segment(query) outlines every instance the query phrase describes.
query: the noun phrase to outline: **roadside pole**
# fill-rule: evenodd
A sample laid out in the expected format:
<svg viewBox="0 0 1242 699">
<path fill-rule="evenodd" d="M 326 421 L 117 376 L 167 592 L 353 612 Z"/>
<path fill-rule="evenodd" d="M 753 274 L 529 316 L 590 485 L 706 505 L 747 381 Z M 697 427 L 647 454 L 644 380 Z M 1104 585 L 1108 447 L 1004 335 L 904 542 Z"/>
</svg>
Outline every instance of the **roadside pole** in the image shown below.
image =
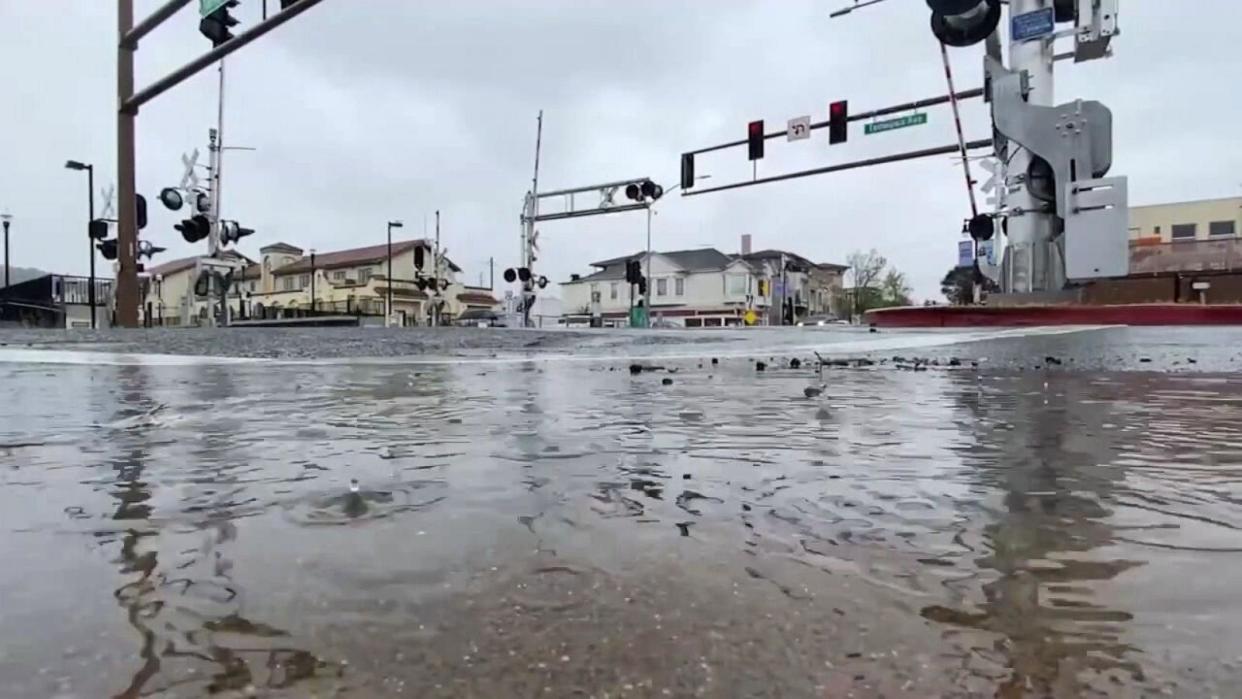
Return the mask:
<svg viewBox="0 0 1242 699">
<path fill-rule="evenodd" d="M 651 296 L 653 289 L 654 281 L 651 276 L 652 260 L 652 209 L 648 205 L 646 209 L 647 229 L 646 252 L 646 269 L 645 274 L 647 282 L 644 297 L 644 308 L 645 328 L 652 328 L 652 309 Z"/>
<path fill-rule="evenodd" d="M 139 296 L 136 261 L 137 228 L 135 198 L 135 122 L 138 106 L 129 106 L 134 90 L 134 56 L 137 46 L 137 40 L 131 42 L 126 39 L 133 28 L 133 0 L 118 0 L 118 49 L 117 82 L 118 109 L 117 120 L 118 208 L 117 272 L 115 310 L 117 323 L 123 327 L 138 327 L 138 312 Z"/>
</svg>

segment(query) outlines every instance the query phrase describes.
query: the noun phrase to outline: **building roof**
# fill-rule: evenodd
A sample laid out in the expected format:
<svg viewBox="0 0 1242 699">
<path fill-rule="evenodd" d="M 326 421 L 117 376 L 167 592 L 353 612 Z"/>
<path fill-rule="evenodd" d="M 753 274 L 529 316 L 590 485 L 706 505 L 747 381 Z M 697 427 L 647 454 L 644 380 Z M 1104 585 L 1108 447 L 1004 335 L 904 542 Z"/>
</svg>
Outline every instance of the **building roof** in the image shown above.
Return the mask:
<svg viewBox="0 0 1242 699">
<path fill-rule="evenodd" d="M 670 259 L 679 266 L 689 271 L 723 269 L 731 263 L 733 259 L 714 248 L 703 248 L 672 251 L 653 251 L 653 253 Z M 605 268 L 622 265 L 628 260 L 641 259 L 645 254 L 645 250 L 634 254 L 592 263 L 592 266 Z M 624 271 L 622 266 L 622 278 Z"/>
<path fill-rule="evenodd" d="M 272 251 L 281 252 L 287 252 L 299 255 L 303 253 L 302 249 L 287 243 L 281 242 L 277 242 L 265 246 L 260 249 L 261 253 Z"/>
<path fill-rule="evenodd" d="M 457 299 L 463 303 L 470 304 L 495 306 L 500 302 L 488 291 L 468 288 L 457 295 Z"/>
<path fill-rule="evenodd" d="M 332 252 L 315 253 L 315 269 L 330 269 L 376 263 L 387 260 L 388 251 L 387 243 Z M 307 273 L 312 269 L 309 255 L 305 255 L 291 263 L 272 270 L 273 276 L 290 274 Z M 394 256 L 402 254 L 418 246 L 430 248 L 431 244 L 422 238 L 413 240 L 397 241 L 392 242 L 392 252 Z M 463 271 L 456 264 L 445 258 L 453 272 Z"/>
<path fill-rule="evenodd" d="M 841 265 L 833 263 L 816 263 L 796 253 L 775 249 L 767 249 L 737 256 L 747 261 L 757 261 L 777 259 L 784 255 L 787 261 L 792 261 L 801 266 L 812 267 L 842 271 L 850 268 L 846 265 Z"/>
<path fill-rule="evenodd" d="M 158 275 L 168 276 L 195 267 L 198 260 L 207 256 L 199 255 L 172 260 L 153 267 L 147 267 L 144 274 L 150 277 Z M 241 259 L 253 263 L 250 259 L 234 250 L 225 250 L 220 252 L 220 256 L 236 259 Z"/>
</svg>

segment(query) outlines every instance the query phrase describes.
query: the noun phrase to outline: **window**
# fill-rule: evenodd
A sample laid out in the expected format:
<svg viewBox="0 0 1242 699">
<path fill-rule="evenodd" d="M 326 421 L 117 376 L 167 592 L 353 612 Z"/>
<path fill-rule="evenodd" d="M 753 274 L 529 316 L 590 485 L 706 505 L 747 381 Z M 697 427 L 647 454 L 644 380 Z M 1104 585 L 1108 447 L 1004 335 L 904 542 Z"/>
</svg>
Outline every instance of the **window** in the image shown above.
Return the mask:
<svg viewBox="0 0 1242 699">
<path fill-rule="evenodd" d="M 282 280 L 282 289 L 285 291 L 292 291 L 294 288 L 294 283 L 295 279 L 291 276 L 285 276 Z"/>
<path fill-rule="evenodd" d="M 299 288 L 308 288 L 310 281 L 309 274 L 301 274 L 299 281 Z"/>
<path fill-rule="evenodd" d="M 591 283 L 589 287 L 590 291 L 590 302 L 593 303 L 599 302 L 601 298 L 600 296 L 599 287 L 598 283 Z"/>
<path fill-rule="evenodd" d="M 335 281 L 341 281 L 345 279 L 345 274 L 346 274 L 345 270 L 335 270 L 332 275 L 332 279 Z"/>
<path fill-rule="evenodd" d="M 656 280 L 656 296 L 667 296 L 667 278 L 660 278 Z"/>
<path fill-rule="evenodd" d="M 747 292 L 748 280 L 747 275 L 741 275 L 731 274 L 726 276 L 726 294 L 730 296 L 745 296 Z"/>
<path fill-rule="evenodd" d="M 610 286 L 610 300 L 617 300 L 619 291 L 619 282 L 613 282 Z"/>
<path fill-rule="evenodd" d="M 248 290 L 253 293 L 256 289 L 256 282 L 252 281 L 250 283 L 249 281 L 249 286 Z"/>
<path fill-rule="evenodd" d="M 674 295 L 679 297 L 685 295 L 685 278 L 679 277 L 674 279 Z"/>
<path fill-rule="evenodd" d="M 1213 237 L 1224 236 L 1235 236 L 1235 221 L 1214 221 L 1209 223 L 1209 235 Z"/>
<path fill-rule="evenodd" d="M 366 284 L 368 281 L 372 273 L 372 269 L 368 267 L 364 267 L 359 269 L 358 281 L 359 284 Z"/>
<path fill-rule="evenodd" d="M 1190 224 L 1173 224 L 1171 231 L 1171 236 L 1173 240 L 1195 240 L 1197 232 L 1197 224 L 1192 223 Z"/>
</svg>

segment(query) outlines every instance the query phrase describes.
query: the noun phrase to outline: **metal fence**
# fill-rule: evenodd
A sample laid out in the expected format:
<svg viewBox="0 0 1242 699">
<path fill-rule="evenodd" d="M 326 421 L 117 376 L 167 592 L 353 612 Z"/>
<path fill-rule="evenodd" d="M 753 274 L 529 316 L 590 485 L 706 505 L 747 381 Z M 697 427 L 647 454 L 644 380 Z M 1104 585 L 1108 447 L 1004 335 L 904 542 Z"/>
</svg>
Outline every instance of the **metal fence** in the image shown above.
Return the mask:
<svg viewBox="0 0 1242 699">
<path fill-rule="evenodd" d="M 1130 274 L 1140 274 L 1171 272 L 1231 271 L 1242 269 L 1242 240 L 1232 238 L 1219 240 L 1196 240 L 1150 243 L 1132 241 L 1130 245 Z"/>
</svg>

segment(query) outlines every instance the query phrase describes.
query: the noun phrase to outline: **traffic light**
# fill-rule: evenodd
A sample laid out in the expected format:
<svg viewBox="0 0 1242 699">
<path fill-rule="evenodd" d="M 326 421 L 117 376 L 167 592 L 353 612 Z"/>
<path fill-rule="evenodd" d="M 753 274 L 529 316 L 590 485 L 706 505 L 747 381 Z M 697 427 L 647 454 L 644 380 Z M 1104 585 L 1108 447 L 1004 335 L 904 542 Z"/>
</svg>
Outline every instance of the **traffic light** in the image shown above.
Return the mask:
<svg viewBox="0 0 1242 699">
<path fill-rule="evenodd" d="M 503 272 L 502 276 L 507 283 L 512 283 L 516 281 L 517 277 L 516 271 L 512 268 L 506 268 Z"/>
<path fill-rule="evenodd" d="M 848 135 L 848 101 L 837 101 L 830 104 L 829 115 L 829 144 L 835 144 L 846 142 Z"/>
<path fill-rule="evenodd" d="M 637 283 L 637 290 L 639 295 L 645 296 L 647 293 L 647 281 L 646 277 L 640 277 Z"/>
<path fill-rule="evenodd" d="M 239 4 L 238 0 L 226 0 L 221 6 L 201 19 L 199 29 L 201 34 L 213 42 L 213 47 L 219 46 L 234 37 L 230 30 L 239 21 L 228 12 Z"/>
<path fill-rule="evenodd" d="M 931 28 L 934 35 L 945 45 L 957 47 L 964 47 L 973 45 L 983 41 L 996 30 L 999 25 L 1002 13 L 1000 0 L 927 0 L 928 5 L 932 11 Z"/>
<path fill-rule="evenodd" d="M 425 248 L 420 244 L 414 248 L 414 265 L 416 269 L 421 270 L 424 268 L 425 262 Z"/>
<path fill-rule="evenodd" d="M 108 226 L 107 222 L 101 219 L 96 219 L 89 222 L 88 227 L 88 237 L 95 240 L 102 240 L 106 238 L 108 233 Z"/>
<path fill-rule="evenodd" d="M 239 242 L 241 238 L 251 235 L 256 231 L 242 227 L 235 221 L 225 221 L 221 223 L 220 242 L 221 246 L 226 246 L 231 243 L 235 244 Z"/>
<path fill-rule="evenodd" d="M 174 226 L 174 229 L 180 232 L 184 240 L 189 243 L 194 243 L 202 240 L 208 237 L 211 233 L 211 224 L 209 220 L 205 215 L 198 214 L 188 219 L 183 220 Z"/>
<path fill-rule="evenodd" d="M 103 239 L 96 246 L 105 259 L 111 261 L 115 261 L 118 257 L 118 243 L 117 239 Z"/>
<path fill-rule="evenodd" d="M 765 142 L 764 135 L 764 120 L 751 121 L 748 125 L 748 156 L 751 161 L 762 159 L 764 155 Z"/>
<path fill-rule="evenodd" d="M 531 277 L 531 272 L 529 268 L 525 267 L 521 267 L 517 269 L 517 275 L 518 279 L 524 283 L 530 281 Z"/>
<path fill-rule="evenodd" d="M 636 259 L 626 261 L 626 269 L 625 278 L 627 283 L 632 285 L 637 284 L 642 275 L 641 270 L 641 262 Z"/>
<path fill-rule="evenodd" d="M 693 153 L 684 153 L 681 157 L 681 168 L 680 185 L 683 190 L 691 189 L 695 180 L 695 166 Z"/>
</svg>

